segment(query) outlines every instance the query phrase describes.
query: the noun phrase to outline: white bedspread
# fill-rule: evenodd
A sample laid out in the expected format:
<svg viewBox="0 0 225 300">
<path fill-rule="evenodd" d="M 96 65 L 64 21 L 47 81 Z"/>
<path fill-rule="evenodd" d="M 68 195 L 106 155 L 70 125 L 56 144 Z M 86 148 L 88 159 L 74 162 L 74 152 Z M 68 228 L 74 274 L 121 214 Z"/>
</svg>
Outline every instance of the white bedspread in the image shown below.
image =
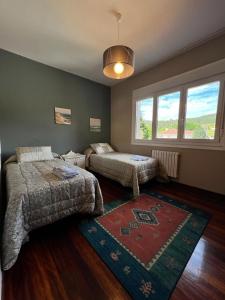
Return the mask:
<svg viewBox="0 0 225 300">
<path fill-rule="evenodd" d="M 53 174 L 53 169 L 58 168 L 71 167 L 68 163 L 58 159 L 53 160 L 21 163 L 10 163 L 6 165 L 7 198 L 7 207 L 4 220 L 3 239 L 3 256 L 2 266 L 3 270 L 9 269 L 16 261 L 22 244 L 27 238 L 30 231 L 34 229 L 54 222 L 70 215 L 78 213 L 98 215 L 103 213 L 103 199 L 97 178 L 89 172 L 76 166 L 77 175 L 69 179 L 61 179 L 57 176 Z"/>
<path fill-rule="evenodd" d="M 157 169 L 158 163 L 156 159 L 150 157 L 146 160 L 142 161 L 136 161 L 132 159 L 135 155 L 131 154 L 116 152 L 110 152 L 112 153 L 100 154 L 91 154 L 89 160 L 89 168 L 94 171 L 102 175 L 111 179 L 120 182 L 124 186 L 132 187 L 134 197 L 137 197 L 139 194 L 139 185 L 146 182 L 156 176 Z"/>
</svg>

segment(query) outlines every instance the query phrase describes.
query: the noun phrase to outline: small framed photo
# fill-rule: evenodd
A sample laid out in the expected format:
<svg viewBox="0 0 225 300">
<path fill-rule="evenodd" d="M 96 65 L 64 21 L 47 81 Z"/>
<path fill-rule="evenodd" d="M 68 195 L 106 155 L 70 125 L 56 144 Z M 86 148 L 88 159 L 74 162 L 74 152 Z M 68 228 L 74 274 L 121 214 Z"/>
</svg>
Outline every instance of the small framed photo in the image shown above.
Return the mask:
<svg viewBox="0 0 225 300">
<path fill-rule="evenodd" d="M 70 109 L 55 107 L 55 123 L 58 124 L 71 125 L 71 109 Z"/>
<path fill-rule="evenodd" d="M 97 118 L 90 118 L 90 131 L 93 132 L 101 132 L 101 119 Z"/>
</svg>

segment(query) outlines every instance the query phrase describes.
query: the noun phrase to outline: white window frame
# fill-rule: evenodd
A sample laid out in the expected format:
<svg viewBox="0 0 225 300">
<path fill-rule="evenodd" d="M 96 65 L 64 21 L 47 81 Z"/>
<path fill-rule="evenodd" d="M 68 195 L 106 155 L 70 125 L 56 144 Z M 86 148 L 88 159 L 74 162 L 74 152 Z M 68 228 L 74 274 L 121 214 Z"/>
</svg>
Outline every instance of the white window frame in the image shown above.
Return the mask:
<svg viewBox="0 0 225 300">
<path fill-rule="evenodd" d="M 152 120 L 152 124 L 155 124 L 153 123 L 154 121 L 154 108 L 155 106 L 154 101 L 154 97 L 150 97 L 142 99 L 140 101 L 148 100 L 149 99 L 153 99 L 153 111 Z M 137 102 L 139 101 L 136 101 L 135 104 L 135 130 L 134 128 L 135 132 L 135 136 L 136 134 L 136 130 L 138 126 L 137 125 L 136 119 L 137 115 Z M 149 140 L 138 139 L 136 140 L 145 141 L 151 141 Z M 153 127 L 152 129 L 152 138 L 153 136 Z"/>
<path fill-rule="evenodd" d="M 136 145 L 162 146 L 169 147 L 191 148 L 215 150 L 225 150 L 225 138 L 224 134 L 225 114 L 225 59 L 213 63 L 165 80 L 133 91 L 132 108 L 132 131 L 131 144 Z M 215 139 L 212 140 L 208 139 L 190 139 L 184 138 L 185 121 L 187 97 L 186 98 L 187 89 L 193 87 L 206 84 L 215 81 L 220 81 L 220 89 L 217 112 L 216 125 Z M 156 138 L 157 122 L 157 110 L 158 96 L 171 93 L 176 91 L 180 91 L 180 101 L 178 127 L 178 139 Z M 136 106 L 138 101 L 148 99 L 153 98 L 152 140 L 136 139 Z"/>
<path fill-rule="evenodd" d="M 157 137 L 157 133 L 158 115 L 158 98 L 163 95 L 170 94 L 176 92 L 180 92 L 180 102 L 179 107 L 178 118 L 180 117 L 181 105 L 182 92 L 182 88 L 174 88 L 170 89 L 161 91 L 160 92 L 155 94 L 155 107 L 156 105 L 155 114 L 155 129 L 154 136 L 154 140 L 162 142 L 166 141 L 167 142 L 169 141 L 174 142 L 178 141 L 179 135 L 179 118 L 178 121 L 178 134 L 177 138 L 159 138 Z"/>
</svg>

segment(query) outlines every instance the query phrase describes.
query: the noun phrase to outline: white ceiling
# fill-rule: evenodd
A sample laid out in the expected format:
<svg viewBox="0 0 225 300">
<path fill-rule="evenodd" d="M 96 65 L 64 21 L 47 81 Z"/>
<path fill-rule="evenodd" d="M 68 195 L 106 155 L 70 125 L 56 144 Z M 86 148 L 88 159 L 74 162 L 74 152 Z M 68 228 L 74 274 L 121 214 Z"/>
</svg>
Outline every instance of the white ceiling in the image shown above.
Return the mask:
<svg viewBox="0 0 225 300">
<path fill-rule="evenodd" d="M 0 0 L 0 48 L 2 48 L 48 65 L 76 74 L 107 85 L 112 85 L 119 82 L 105 78 L 102 73 L 102 55 L 104 50 L 110 46 L 117 43 L 116 22 L 111 10 L 119 10 L 123 16 L 120 33 L 120 42 L 134 49 L 136 56 L 135 72 L 136 74 L 176 54 L 182 49 L 191 46 L 197 42 L 207 39 L 225 27 L 225 0 Z"/>
</svg>

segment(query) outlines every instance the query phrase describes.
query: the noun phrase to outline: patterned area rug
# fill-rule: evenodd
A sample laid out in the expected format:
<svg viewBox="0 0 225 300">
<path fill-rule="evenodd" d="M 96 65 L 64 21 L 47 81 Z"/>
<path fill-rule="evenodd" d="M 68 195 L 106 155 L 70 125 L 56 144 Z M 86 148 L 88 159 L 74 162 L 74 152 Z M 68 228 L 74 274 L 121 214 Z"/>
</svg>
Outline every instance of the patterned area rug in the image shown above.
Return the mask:
<svg viewBox="0 0 225 300">
<path fill-rule="evenodd" d="M 84 220 L 80 226 L 80 230 L 100 256 L 131 295 L 133 299 L 151 299 L 164 300 L 169 298 L 189 259 L 208 222 L 209 217 L 203 212 L 198 209 L 192 208 L 160 194 L 151 192 L 147 194 L 143 194 L 137 199 L 128 201 L 118 200 L 105 205 L 105 214 L 94 219 Z"/>
</svg>

